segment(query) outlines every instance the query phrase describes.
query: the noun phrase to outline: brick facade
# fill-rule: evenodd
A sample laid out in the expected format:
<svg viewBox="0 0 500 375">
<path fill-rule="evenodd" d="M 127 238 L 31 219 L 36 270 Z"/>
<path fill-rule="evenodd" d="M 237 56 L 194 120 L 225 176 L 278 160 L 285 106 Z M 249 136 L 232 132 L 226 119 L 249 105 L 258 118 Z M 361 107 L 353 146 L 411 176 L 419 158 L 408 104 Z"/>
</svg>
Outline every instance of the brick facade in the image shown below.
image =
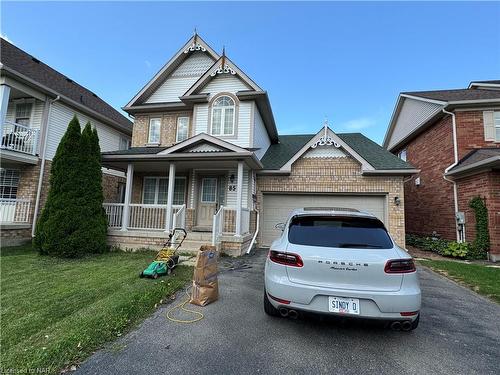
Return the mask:
<svg viewBox="0 0 500 375">
<path fill-rule="evenodd" d="M 150 118 L 161 118 L 160 142 L 160 146 L 170 146 L 175 143 L 176 139 L 177 118 L 186 116 L 190 118 L 188 130 L 188 134 L 191 134 L 192 124 L 192 112 L 188 111 L 184 111 L 180 112 L 172 112 L 146 115 L 138 114 L 135 117 L 133 128 L 132 147 L 142 147 L 148 145 L 149 125 Z"/>
<path fill-rule="evenodd" d="M 452 133 L 452 116 L 446 116 L 438 121 L 425 131 L 394 152 L 398 153 L 401 149 L 407 148 L 407 161 L 422 171 L 405 184 L 406 229 L 407 233 L 426 235 L 436 234 L 447 239 L 456 240 L 456 224 L 453 191 L 453 184 L 443 178 L 445 169 L 454 162 L 453 138 Z M 475 239 L 475 220 L 474 213 L 469 207 L 469 202 L 473 197 L 478 195 L 484 198 L 488 209 L 491 244 L 491 253 L 500 254 L 500 179 L 498 171 L 489 171 L 456 179 L 458 196 L 458 210 L 465 213 L 466 224 L 465 235 L 466 241 L 471 242 Z M 500 147 L 500 142 L 486 141 L 484 138 L 483 111 L 456 111 L 457 142 L 458 156 L 459 160 L 475 149 L 489 147 Z M 415 181 L 416 177 L 420 178 L 420 185 L 416 185 Z"/>
<path fill-rule="evenodd" d="M 443 171 L 454 162 L 453 151 L 452 126 L 451 119 L 448 115 L 427 131 L 421 134 L 406 146 L 407 154 L 407 161 L 422 171 L 417 175 L 413 176 L 405 185 L 405 221 L 407 233 L 422 235 L 429 235 L 435 232 L 444 238 L 456 239 L 455 228 L 455 219 L 453 195 L 453 184 L 443 179 Z M 416 178 L 420 178 L 420 185 L 416 185 Z"/>
<path fill-rule="evenodd" d="M 490 147 L 500 148 L 500 142 L 486 141 L 484 137 L 483 111 L 456 111 L 457 138 L 458 152 L 458 156 L 459 160 L 472 150 L 479 148 L 492 148 Z"/>
<path fill-rule="evenodd" d="M 257 175 L 257 209 L 260 210 L 263 200 L 263 194 L 267 192 L 325 193 L 336 193 L 387 194 L 389 205 L 387 209 L 388 222 L 387 226 L 390 233 L 400 246 L 405 246 L 404 209 L 403 188 L 403 176 L 362 176 L 361 171 L 361 165 L 353 158 L 303 158 L 296 161 L 292 166 L 291 175 Z M 393 203 L 396 196 L 401 197 L 401 204 L 398 206 Z"/>
</svg>

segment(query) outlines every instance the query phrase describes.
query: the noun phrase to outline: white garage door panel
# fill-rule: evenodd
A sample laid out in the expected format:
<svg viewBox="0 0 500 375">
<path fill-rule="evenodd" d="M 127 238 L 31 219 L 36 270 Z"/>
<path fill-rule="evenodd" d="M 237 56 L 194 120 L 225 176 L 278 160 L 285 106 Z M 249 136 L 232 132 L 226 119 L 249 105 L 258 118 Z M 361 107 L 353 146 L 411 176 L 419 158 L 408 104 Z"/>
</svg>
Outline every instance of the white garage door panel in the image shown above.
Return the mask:
<svg viewBox="0 0 500 375">
<path fill-rule="evenodd" d="M 289 194 L 283 195 L 273 194 L 264 194 L 262 212 L 261 211 L 262 246 L 268 246 L 279 236 L 280 232 L 273 227 L 278 223 L 285 222 L 292 210 L 297 208 L 312 207 L 333 207 L 352 208 L 369 212 L 377 217 L 385 223 L 385 212 L 386 200 L 385 196 L 358 195 L 323 195 Z"/>
</svg>

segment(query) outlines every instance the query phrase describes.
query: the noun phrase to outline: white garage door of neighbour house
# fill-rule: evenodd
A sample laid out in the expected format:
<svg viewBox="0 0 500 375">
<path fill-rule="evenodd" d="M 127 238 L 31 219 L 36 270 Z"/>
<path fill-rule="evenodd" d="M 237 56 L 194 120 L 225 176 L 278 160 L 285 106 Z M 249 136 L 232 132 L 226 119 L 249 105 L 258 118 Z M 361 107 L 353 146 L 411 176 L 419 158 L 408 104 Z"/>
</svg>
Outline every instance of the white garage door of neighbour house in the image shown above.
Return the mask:
<svg viewBox="0 0 500 375">
<path fill-rule="evenodd" d="M 301 194 L 264 194 L 263 199 L 263 203 L 260 214 L 261 216 L 261 230 L 262 246 L 268 246 L 280 235 L 281 231 L 274 228 L 277 223 L 284 223 L 293 209 L 308 207 L 333 207 L 352 208 L 372 213 L 386 224 L 386 195 L 323 195 Z"/>
</svg>

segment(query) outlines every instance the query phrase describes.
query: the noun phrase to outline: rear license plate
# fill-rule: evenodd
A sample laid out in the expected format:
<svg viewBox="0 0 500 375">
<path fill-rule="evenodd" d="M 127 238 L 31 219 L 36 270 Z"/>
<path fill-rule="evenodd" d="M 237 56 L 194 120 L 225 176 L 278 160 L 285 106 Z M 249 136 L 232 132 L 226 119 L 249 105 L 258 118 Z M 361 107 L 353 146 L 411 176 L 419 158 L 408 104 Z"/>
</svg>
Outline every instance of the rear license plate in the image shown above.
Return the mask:
<svg viewBox="0 0 500 375">
<path fill-rule="evenodd" d="M 332 297 L 328 297 L 329 301 L 329 311 L 332 312 L 344 314 L 351 314 L 360 315 L 359 307 L 360 309 L 359 303 L 359 299 L 351 298 Z"/>
</svg>

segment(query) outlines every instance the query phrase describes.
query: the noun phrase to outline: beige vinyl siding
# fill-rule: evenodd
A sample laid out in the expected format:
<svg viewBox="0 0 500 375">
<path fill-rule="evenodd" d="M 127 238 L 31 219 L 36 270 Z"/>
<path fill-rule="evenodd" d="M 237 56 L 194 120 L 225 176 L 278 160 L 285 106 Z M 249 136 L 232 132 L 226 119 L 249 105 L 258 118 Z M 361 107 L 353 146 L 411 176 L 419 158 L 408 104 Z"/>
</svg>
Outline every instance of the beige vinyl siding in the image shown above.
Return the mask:
<svg viewBox="0 0 500 375">
<path fill-rule="evenodd" d="M 219 93 L 224 92 L 228 92 L 234 94 L 239 91 L 252 89 L 248 86 L 239 78 L 237 76 L 227 73 L 218 75 L 211 80 L 201 91 L 201 93 L 210 93 L 210 98 Z"/>
<path fill-rule="evenodd" d="M 43 101 L 36 99 L 31 100 L 33 104 L 31 115 L 30 123 L 30 127 L 34 129 L 40 129 L 41 124 L 43 115 L 44 105 Z M 15 122 L 16 101 L 14 100 L 9 101 L 6 116 L 6 121 Z M 29 100 L 26 102 L 31 102 Z"/>
<path fill-rule="evenodd" d="M 253 107 L 254 113 L 254 131 L 253 148 L 259 148 L 259 150 L 255 151 L 256 156 L 260 159 L 263 157 L 270 145 L 270 140 L 266 129 L 258 108 L 257 108 L 254 103 Z"/>
<path fill-rule="evenodd" d="M 249 170 L 244 169 L 243 174 L 243 179 L 242 202 L 242 208 L 248 208 L 249 196 L 248 197 L 249 191 Z M 235 209 L 237 200 L 237 191 L 229 191 L 226 188 L 226 207 Z M 227 183 L 229 184 L 229 176 L 234 173 L 235 179 L 234 185 L 237 183 L 237 170 L 235 169 L 229 171 L 226 178 Z"/>
<path fill-rule="evenodd" d="M 194 115 L 193 116 L 195 120 L 194 129 L 194 135 L 202 133 L 208 133 L 208 112 L 209 112 L 208 108 L 208 104 L 197 104 L 196 106 L 195 104 L 193 111 L 194 111 Z"/>
<path fill-rule="evenodd" d="M 400 141 L 413 132 L 421 124 L 432 116 L 435 112 L 439 110 L 442 106 L 438 104 L 407 98 L 405 97 L 396 123 L 392 134 L 388 143 L 388 149 L 390 149 Z"/>
<path fill-rule="evenodd" d="M 176 69 L 158 88 L 146 101 L 146 103 L 180 102 L 179 97 L 183 95 L 213 63 L 214 61 L 207 53 L 201 52 L 195 52 Z"/>
<path fill-rule="evenodd" d="M 52 161 L 60 141 L 66 131 L 68 125 L 76 112 L 82 129 L 89 121 L 97 130 L 100 142 L 101 152 L 119 150 L 120 141 L 120 137 L 130 139 L 130 137 L 94 119 L 74 110 L 66 105 L 58 102 L 52 104 L 49 122 L 49 130 L 47 142 L 47 149 L 46 158 Z"/>
</svg>

